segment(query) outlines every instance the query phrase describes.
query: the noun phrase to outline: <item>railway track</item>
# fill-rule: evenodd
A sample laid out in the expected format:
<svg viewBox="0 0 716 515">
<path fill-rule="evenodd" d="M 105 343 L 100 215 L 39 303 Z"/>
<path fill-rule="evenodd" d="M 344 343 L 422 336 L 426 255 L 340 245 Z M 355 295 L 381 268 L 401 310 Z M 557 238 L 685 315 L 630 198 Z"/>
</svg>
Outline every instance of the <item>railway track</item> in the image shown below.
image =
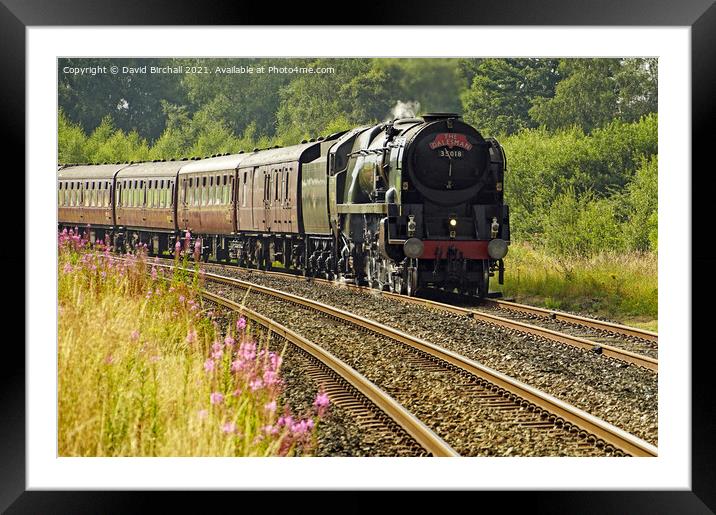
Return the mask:
<svg viewBox="0 0 716 515">
<path fill-rule="evenodd" d="M 318 384 L 322 384 L 332 403 L 336 404 L 349 411 L 362 429 L 367 431 L 386 433 L 386 439 L 407 441 L 405 455 L 458 456 L 457 452 L 418 419 L 387 394 L 346 364 L 319 346 L 276 322 L 233 301 L 205 290 L 200 293 L 204 299 L 233 311 L 238 312 L 262 326 L 274 336 L 289 343 L 297 348 L 308 358 L 309 366 L 307 373 Z"/>
<path fill-rule="evenodd" d="M 392 328 L 328 305 L 255 284 L 210 273 L 204 273 L 207 283 L 231 288 L 243 295 L 250 290 L 253 297 L 264 297 L 257 303 L 264 307 L 273 302 L 288 304 L 293 315 L 305 320 L 308 312 L 323 318 L 322 327 L 333 325 L 340 325 L 339 334 L 358 333 L 357 340 L 364 343 L 356 369 L 361 367 L 360 361 L 380 353 L 393 355 L 387 365 L 394 373 L 377 379 L 370 378 L 419 417 L 428 422 L 432 429 L 461 454 L 481 455 L 470 441 L 469 429 L 476 427 L 471 413 L 481 413 L 493 418 L 492 425 L 501 428 L 503 435 L 492 433 L 499 441 L 506 440 L 508 445 L 513 437 L 519 440 L 560 442 L 547 454 L 566 455 L 613 455 L 656 456 L 656 447 L 586 412 L 517 380 L 458 354 Z M 397 385 L 392 380 L 393 375 L 399 378 L 407 371 L 417 377 L 436 379 L 440 383 L 449 385 L 450 401 L 460 406 L 457 417 L 453 417 L 450 406 L 436 414 L 435 402 L 429 391 L 420 390 L 431 381 L 399 380 Z M 325 347 L 336 344 L 329 338 L 319 344 Z M 378 344 L 373 350 L 367 349 L 371 344 Z M 504 437 L 506 427 L 510 436 Z M 358 345 L 354 338 L 352 346 Z"/>
<path fill-rule="evenodd" d="M 373 295 L 377 294 L 387 298 L 403 302 L 421 305 L 426 307 L 467 317 L 490 325 L 514 330 L 527 335 L 537 336 L 555 342 L 598 354 L 605 357 L 647 369 L 658 373 L 658 360 L 656 348 L 658 340 L 658 334 L 639 329 L 562 312 L 529 306 L 506 301 L 488 299 L 483 302 L 490 310 L 455 305 L 424 298 L 401 295 L 346 283 L 340 283 L 340 287 Z M 306 280 L 301 276 L 285 272 L 267 271 L 252 269 L 242 269 L 254 274 Z M 335 282 L 320 278 L 310 278 L 314 283 L 336 286 Z M 574 327 L 591 329 L 591 332 L 575 331 Z M 224 266 L 209 262 L 209 266 Z"/>
</svg>

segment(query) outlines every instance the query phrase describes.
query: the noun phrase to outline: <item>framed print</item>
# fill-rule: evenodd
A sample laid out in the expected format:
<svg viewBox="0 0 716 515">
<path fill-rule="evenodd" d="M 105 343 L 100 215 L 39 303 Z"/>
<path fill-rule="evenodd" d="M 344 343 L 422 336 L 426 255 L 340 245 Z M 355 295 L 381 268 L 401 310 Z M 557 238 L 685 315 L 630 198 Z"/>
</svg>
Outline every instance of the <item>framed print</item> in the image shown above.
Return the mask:
<svg viewBox="0 0 716 515">
<path fill-rule="evenodd" d="M 0 22 L 6 41 L 2 48 L 6 156 L 21 155 L 25 163 L 23 187 L 9 166 L 6 175 L 8 192 L 7 199 L 25 199 L 6 207 L 8 240 L 24 237 L 24 253 L 16 240 L 3 246 L 3 260 L 11 277 L 25 277 L 25 347 L 6 345 L 7 367 L 3 377 L 0 452 L 0 506 L 9 513 L 42 512 L 130 512 L 137 502 L 174 498 L 183 503 L 191 491 L 202 500 L 217 490 L 238 490 L 225 495 L 259 495 L 244 490 L 290 490 L 304 500 L 310 490 L 411 490 L 419 501 L 422 490 L 462 490 L 539 505 L 547 512 L 709 513 L 716 510 L 716 456 L 711 439 L 716 430 L 709 372 L 712 354 L 707 332 L 695 330 L 708 322 L 708 294 L 712 289 L 709 212 L 697 208 L 710 205 L 711 175 L 704 159 L 716 134 L 713 121 L 716 50 L 716 7 L 709 1 L 690 1 L 680 5 L 642 1 L 622 2 L 511 1 L 488 7 L 451 2 L 399 8 L 391 5 L 373 6 L 379 21 L 342 18 L 337 23 L 326 13 L 319 22 L 291 7 L 282 9 L 253 5 L 240 8 L 183 2 L 125 3 L 70 1 L 57 2 L 2 0 Z M 649 220 L 661 231 L 658 262 L 662 372 L 658 378 L 658 456 L 651 458 L 435 458 L 259 458 L 155 457 L 111 458 L 79 446 L 70 451 L 59 441 L 57 331 L 57 257 L 49 250 L 57 238 L 55 181 L 48 180 L 46 168 L 60 165 L 57 149 L 60 87 L 86 88 L 81 80 L 60 82 L 61 74 L 121 74 L 123 63 L 134 81 L 160 82 L 160 75 L 140 71 L 148 65 L 170 70 L 179 58 L 196 67 L 215 59 L 265 59 L 281 59 L 288 70 L 292 59 L 321 58 L 327 63 L 348 58 L 454 60 L 481 58 L 647 58 L 658 62 L 658 126 L 648 130 L 658 131 L 658 211 Z M 453 120 L 431 139 L 430 148 L 449 159 L 447 190 L 453 195 L 461 173 L 452 163 L 479 142 L 453 135 Z M 240 193 L 225 196 L 220 177 L 205 176 L 182 185 L 185 205 L 218 205 L 231 195 L 241 204 Z M 265 207 L 284 195 L 285 223 L 289 228 L 290 180 L 287 170 L 267 170 L 263 190 Z M 279 125 L 299 112 L 300 100 L 288 79 L 275 86 L 274 96 L 289 100 L 275 123 Z M 151 110 L 129 122 L 124 129 L 159 139 L 165 127 L 150 127 Z M 252 243 L 258 256 L 291 267 L 290 251 Z M 170 203 L 162 195 L 165 176 L 151 176 L 147 203 L 159 209 Z M 245 248 L 215 241 L 208 252 L 241 258 Z M 340 95 L 366 95 L 367 67 Z M 113 188 L 109 198 L 132 207 L 132 178 L 128 176 L 122 192 Z M 278 147 L 271 138 L 254 139 L 242 121 L 234 137 L 255 140 L 257 149 Z M 451 239 L 459 238 L 463 216 L 445 212 Z M 178 255 L 182 242 L 158 238 L 147 243 Z M 461 102 L 478 113 L 485 96 L 462 93 Z M 78 95 L 69 127 L 92 108 Z M 187 117 L 178 102 L 161 104 L 177 121 Z M 102 191 L 82 197 L 85 207 L 102 205 Z M 230 152 L 197 145 L 193 147 L 217 160 Z M 187 97 L 194 103 L 215 78 L 195 87 Z M 192 195 L 201 178 L 211 188 L 207 198 Z M 494 239 L 507 218 L 490 217 Z M 547 124 L 556 111 L 545 108 L 534 117 Z M 147 149 L 140 162 L 168 159 Z M 59 195 L 61 205 L 72 205 L 74 192 Z M 318 249 L 303 262 L 329 259 Z M 225 394 L 211 393 L 211 405 L 226 402 Z M 190 240 L 195 253 L 204 253 L 203 240 Z M 116 99 L 116 112 L 125 113 L 127 99 Z M 203 369 L 211 373 L 218 357 L 204 361 Z M 102 176 L 81 188 L 101 188 Z M 324 136 L 301 143 L 321 146 Z M 346 122 L 328 134 L 351 130 Z M 280 219 L 284 214 L 266 209 L 267 215 Z M 217 100 L 208 116 L 222 109 Z M 257 160 L 251 172 L 267 164 Z M 177 490 L 176 496 L 154 490 Z M 223 432 L 236 431 L 225 422 Z M 412 184 L 398 184 L 408 193 Z M 625 185 L 619 195 L 631 194 Z"/>
</svg>

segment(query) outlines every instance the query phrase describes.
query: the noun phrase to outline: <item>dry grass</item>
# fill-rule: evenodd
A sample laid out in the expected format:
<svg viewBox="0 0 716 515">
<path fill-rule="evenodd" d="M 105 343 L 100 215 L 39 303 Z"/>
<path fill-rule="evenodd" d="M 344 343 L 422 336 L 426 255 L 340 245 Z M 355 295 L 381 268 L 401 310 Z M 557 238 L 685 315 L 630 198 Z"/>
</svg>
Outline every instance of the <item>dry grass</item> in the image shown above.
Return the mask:
<svg viewBox="0 0 716 515">
<path fill-rule="evenodd" d="M 654 253 L 604 253 L 587 258 L 556 258 L 526 245 L 512 244 L 506 260 L 504 294 L 521 302 L 532 303 L 550 308 L 572 310 L 608 317 L 632 325 L 636 325 L 656 331 L 658 314 L 658 259 Z"/>
<path fill-rule="evenodd" d="M 230 321 L 228 327 L 219 327 L 200 305 L 197 295 L 198 275 L 163 277 L 158 273 L 148 276 L 144 259 L 140 257 L 125 265 L 113 264 L 108 252 L 85 250 L 81 241 L 69 234 L 60 237 L 58 350 L 59 412 L 58 448 L 60 456 L 258 456 L 304 454 L 310 453 L 318 419 L 314 413 L 306 413 L 304 419 L 294 418 L 277 403 L 282 387 L 279 374 L 280 357 L 257 347 L 251 326 L 244 328 L 245 322 Z"/>
</svg>

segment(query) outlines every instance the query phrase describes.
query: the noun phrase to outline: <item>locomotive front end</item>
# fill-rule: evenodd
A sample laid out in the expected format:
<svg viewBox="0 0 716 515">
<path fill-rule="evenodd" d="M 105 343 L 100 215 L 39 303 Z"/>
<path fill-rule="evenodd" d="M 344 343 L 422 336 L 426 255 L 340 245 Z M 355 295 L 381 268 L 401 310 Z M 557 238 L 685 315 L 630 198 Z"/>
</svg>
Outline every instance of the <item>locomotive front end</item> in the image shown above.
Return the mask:
<svg viewBox="0 0 716 515">
<path fill-rule="evenodd" d="M 392 152 L 391 173 L 400 175 L 400 212 L 381 220 L 381 246 L 387 256 L 400 265 L 410 290 L 428 287 L 460 292 L 483 297 L 488 296 L 490 277 L 496 274 L 502 285 L 504 266 L 503 261 L 509 246 L 509 211 L 503 200 L 505 161 L 504 151 L 495 139 L 484 139 L 477 130 L 453 114 L 430 114 L 423 117 L 423 123 L 413 125 L 396 138 Z"/>
</svg>

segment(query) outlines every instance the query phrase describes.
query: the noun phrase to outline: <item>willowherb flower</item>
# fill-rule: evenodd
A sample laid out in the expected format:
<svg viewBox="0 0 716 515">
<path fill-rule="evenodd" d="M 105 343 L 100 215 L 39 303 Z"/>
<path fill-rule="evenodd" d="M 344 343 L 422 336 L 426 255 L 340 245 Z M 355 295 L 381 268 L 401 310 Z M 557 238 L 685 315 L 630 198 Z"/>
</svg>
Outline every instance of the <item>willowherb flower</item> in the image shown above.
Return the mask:
<svg viewBox="0 0 716 515">
<path fill-rule="evenodd" d="M 246 320 L 244 317 L 240 317 L 237 321 L 236 325 L 238 331 L 242 331 L 246 326 Z"/>
<path fill-rule="evenodd" d="M 136 330 L 133 330 L 130 336 L 133 341 L 137 341 L 139 338 L 140 334 L 139 330 L 135 329 Z"/>
<path fill-rule="evenodd" d="M 63 268 L 63 272 L 65 273 L 69 273 L 72 272 L 73 268 L 71 264 L 67 262 Z"/>
<path fill-rule="evenodd" d="M 264 410 L 270 413 L 274 413 L 276 410 L 276 401 L 274 400 L 270 402 L 265 404 L 264 406 Z"/>
<path fill-rule="evenodd" d="M 151 271 L 151 278 L 152 280 L 156 280 L 157 278 L 157 270 L 155 266 L 152 266 Z"/>
<path fill-rule="evenodd" d="M 191 235 L 190 231 L 187 230 L 185 233 L 184 240 L 184 246 L 183 250 L 188 252 L 189 250 L 190 241 Z"/>
<path fill-rule="evenodd" d="M 236 433 L 237 429 L 236 423 L 232 422 L 225 422 L 221 427 L 222 432 L 226 433 L 227 434 L 232 434 Z"/>
<path fill-rule="evenodd" d="M 182 247 L 181 242 L 180 240 L 177 240 L 175 244 L 175 249 L 174 247 L 175 253 L 175 257 L 177 260 L 180 256 Z"/>
<path fill-rule="evenodd" d="M 329 399 L 327 394 L 322 390 L 318 392 L 318 393 L 314 401 L 313 405 L 316 409 L 319 416 L 323 416 L 329 404 Z"/>
<path fill-rule="evenodd" d="M 232 394 L 235 397 L 239 397 L 241 395 L 242 391 L 240 388 L 236 388 Z"/>
<path fill-rule="evenodd" d="M 180 295 L 178 298 L 178 299 L 180 303 L 184 303 L 186 299 L 184 295 Z"/>
<path fill-rule="evenodd" d="M 208 410 L 204 409 L 197 411 L 197 413 L 198 417 L 203 420 L 204 419 L 206 419 L 208 415 Z"/>
<path fill-rule="evenodd" d="M 201 238 L 197 238 L 195 242 L 193 256 L 195 261 L 199 261 L 200 260 L 202 247 Z"/>
<path fill-rule="evenodd" d="M 308 424 L 307 420 L 302 420 L 295 423 L 290 426 L 290 431 L 296 436 L 300 436 L 304 435 L 309 431 Z"/>
<path fill-rule="evenodd" d="M 249 388 L 253 391 L 255 391 L 263 387 L 263 384 L 262 379 L 258 378 L 255 379 L 249 382 Z"/>
<path fill-rule="evenodd" d="M 222 358 L 223 354 L 223 350 L 219 349 L 219 350 L 213 352 L 212 354 L 212 358 L 216 360 L 220 360 Z"/>
<path fill-rule="evenodd" d="M 204 368 L 206 372 L 211 372 L 213 371 L 215 367 L 215 363 L 213 359 L 210 358 L 206 360 L 204 364 Z"/>
<path fill-rule="evenodd" d="M 270 386 L 278 383 L 279 381 L 278 375 L 275 371 L 271 370 L 265 370 L 263 376 L 263 380 L 266 385 Z"/>
<path fill-rule="evenodd" d="M 197 332 L 194 328 L 190 329 L 186 337 L 187 344 L 188 343 L 195 343 L 197 340 Z"/>
<path fill-rule="evenodd" d="M 218 392 L 212 392 L 210 395 L 210 400 L 211 404 L 216 405 L 223 403 L 224 398 L 223 394 L 222 394 Z"/>
<path fill-rule="evenodd" d="M 224 340 L 225 345 L 230 348 L 232 348 L 235 344 L 235 340 L 229 335 L 227 335 Z"/>
</svg>

